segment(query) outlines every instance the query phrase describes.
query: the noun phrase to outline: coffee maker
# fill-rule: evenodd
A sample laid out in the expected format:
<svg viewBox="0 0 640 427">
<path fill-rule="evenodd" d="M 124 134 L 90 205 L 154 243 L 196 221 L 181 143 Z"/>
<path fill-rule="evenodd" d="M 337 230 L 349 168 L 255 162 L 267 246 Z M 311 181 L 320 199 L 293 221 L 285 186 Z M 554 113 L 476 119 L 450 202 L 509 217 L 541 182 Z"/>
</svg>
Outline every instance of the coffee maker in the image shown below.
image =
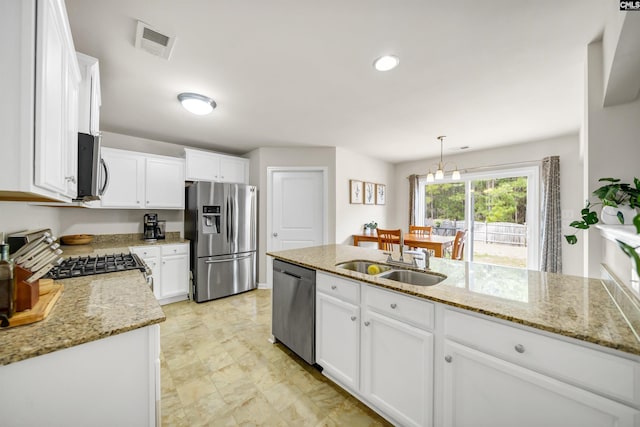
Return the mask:
<svg viewBox="0 0 640 427">
<path fill-rule="evenodd" d="M 154 242 L 157 240 L 159 227 L 158 226 L 158 218 L 157 214 L 153 213 L 149 213 L 144 215 L 144 240 L 148 242 Z"/>
</svg>

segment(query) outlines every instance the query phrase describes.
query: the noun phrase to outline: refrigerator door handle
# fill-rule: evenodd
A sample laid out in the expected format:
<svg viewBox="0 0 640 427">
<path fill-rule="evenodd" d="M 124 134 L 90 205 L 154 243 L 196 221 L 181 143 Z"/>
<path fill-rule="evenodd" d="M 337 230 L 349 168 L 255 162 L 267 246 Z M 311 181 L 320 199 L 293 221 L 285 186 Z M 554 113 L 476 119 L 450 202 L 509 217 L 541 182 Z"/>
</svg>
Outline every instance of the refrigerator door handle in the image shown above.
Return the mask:
<svg viewBox="0 0 640 427">
<path fill-rule="evenodd" d="M 240 256 L 242 257 L 229 258 L 221 260 L 206 260 L 205 263 L 206 264 L 225 263 L 226 262 L 240 260 L 248 258 L 252 256 L 254 254 L 247 254 L 249 255 Z"/>
</svg>

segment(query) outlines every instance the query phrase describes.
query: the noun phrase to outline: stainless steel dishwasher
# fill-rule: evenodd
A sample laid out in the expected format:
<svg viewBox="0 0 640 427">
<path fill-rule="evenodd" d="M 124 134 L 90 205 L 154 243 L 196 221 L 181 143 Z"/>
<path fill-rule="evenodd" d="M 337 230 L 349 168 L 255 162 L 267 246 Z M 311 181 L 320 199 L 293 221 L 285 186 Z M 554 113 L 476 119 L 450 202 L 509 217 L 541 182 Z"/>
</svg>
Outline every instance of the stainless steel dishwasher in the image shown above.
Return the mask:
<svg viewBox="0 0 640 427">
<path fill-rule="evenodd" d="M 312 366 L 315 362 L 315 278 L 316 274 L 315 270 L 309 269 L 275 259 L 273 263 L 273 282 L 272 331 L 273 336 Z"/>
</svg>

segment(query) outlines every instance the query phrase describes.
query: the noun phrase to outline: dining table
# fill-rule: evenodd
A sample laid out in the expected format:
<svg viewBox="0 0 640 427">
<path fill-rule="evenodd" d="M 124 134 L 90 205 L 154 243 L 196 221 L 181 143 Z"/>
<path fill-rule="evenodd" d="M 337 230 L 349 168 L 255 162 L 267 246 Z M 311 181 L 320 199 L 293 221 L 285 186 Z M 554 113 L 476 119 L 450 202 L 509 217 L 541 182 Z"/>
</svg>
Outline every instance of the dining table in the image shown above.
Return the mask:
<svg viewBox="0 0 640 427">
<path fill-rule="evenodd" d="M 445 250 L 453 245 L 456 236 L 446 236 L 434 235 L 426 236 L 418 234 L 408 233 L 403 235 L 405 245 L 414 248 L 422 248 L 432 250 L 435 257 L 442 257 Z M 377 234 L 353 234 L 353 246 L 359 246 L 360 242 L 378 242 Z M 399 239 L 397 243 L 399 244 Z"/>
</svg>

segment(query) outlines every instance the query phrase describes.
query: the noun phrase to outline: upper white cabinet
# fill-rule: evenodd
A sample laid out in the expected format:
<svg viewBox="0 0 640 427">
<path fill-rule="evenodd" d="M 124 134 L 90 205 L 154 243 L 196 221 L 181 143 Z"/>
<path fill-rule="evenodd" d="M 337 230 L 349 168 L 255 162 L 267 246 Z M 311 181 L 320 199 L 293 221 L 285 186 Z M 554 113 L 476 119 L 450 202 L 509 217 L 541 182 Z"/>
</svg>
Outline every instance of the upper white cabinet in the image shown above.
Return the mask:
<svg viewBox="0 0 640 427">
<path fill-rule="evenodd" d="M 0 148 L 3 154 L 3 173 L 0 179 L 0 200 L 46 200 L 69 201 L 76 196 L 77 165 L 78 97 L 80 73 L 63 0 L 23 0 L 3 3 L 0 15 L 0 53 L 3 59 L 3 77 L 0 81 L 0 90 L 3 96 L 0 102 L 0 127 L 3 132 Z"/>
<path fill-rule="evenodd" d="M 107 170 L 107 186 L 98 206 L 93 207 L 129 209 L 184 209 L 184 163 L 182 159 L 147 154 L 103 147 L 101 151 Z"/>
<path fill-rule="evenodd" d="M 249 178 L 249 160 L 244 158 L 224 155 L 198 150 L 185 149 L 186 165 L 186 175 L 185 179 L 191 181 L 211 181 L 248 184 Z"/>
<path fill-rule="evenodd" d="M 80 83 L 78 102 L 78 131 L 84 133 L 95 135 L 99 134 L 99 123 L 101 100 L 99 65 L 98 59 L 89 56 L 81 53 L 77 53 L 77 57 L 80 69 L 82 79 Z"/>
</svg>

